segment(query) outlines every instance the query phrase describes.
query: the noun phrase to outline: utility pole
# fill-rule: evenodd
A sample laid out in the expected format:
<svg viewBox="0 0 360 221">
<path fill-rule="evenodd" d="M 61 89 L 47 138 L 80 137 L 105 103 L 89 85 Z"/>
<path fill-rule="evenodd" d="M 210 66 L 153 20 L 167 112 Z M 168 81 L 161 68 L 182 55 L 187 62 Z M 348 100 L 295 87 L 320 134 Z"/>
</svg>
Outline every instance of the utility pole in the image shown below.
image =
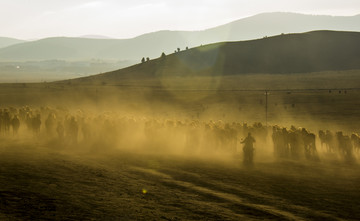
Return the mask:
<svg viewBox="0 0 360 221">
<path fill-rule="evenodd" d="M 266 128 L 268 125 L 268 91 L 266 90 L 265 92 L 266 100 L 265 104 L 266 118 Z"/>
</svg>

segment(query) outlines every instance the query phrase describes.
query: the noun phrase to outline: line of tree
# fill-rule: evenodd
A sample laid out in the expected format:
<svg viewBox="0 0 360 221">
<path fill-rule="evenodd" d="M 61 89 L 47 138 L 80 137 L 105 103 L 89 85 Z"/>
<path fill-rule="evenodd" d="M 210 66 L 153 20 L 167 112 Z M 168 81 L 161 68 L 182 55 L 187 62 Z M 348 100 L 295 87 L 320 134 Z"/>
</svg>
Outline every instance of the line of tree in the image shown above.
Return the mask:
<svg viewBox="0 0 360 221">
<path fill-rule="evenodd" d="M 147 58 L 143 57 L 141 60 L 141 63 L 144 63 L 150 61 L 150 59 L 148 56 Z M 166 55 L 163 51 L 160 57 L 161 58 L 165 58 L 166 56 Z M 176 48 L 178 49 L 173 52 L 175 53 L 180 52 L 181 49 L 180 48 Z M 186 47 L 186 51 L 187 50 L 190 48 Z"/>
</svg>

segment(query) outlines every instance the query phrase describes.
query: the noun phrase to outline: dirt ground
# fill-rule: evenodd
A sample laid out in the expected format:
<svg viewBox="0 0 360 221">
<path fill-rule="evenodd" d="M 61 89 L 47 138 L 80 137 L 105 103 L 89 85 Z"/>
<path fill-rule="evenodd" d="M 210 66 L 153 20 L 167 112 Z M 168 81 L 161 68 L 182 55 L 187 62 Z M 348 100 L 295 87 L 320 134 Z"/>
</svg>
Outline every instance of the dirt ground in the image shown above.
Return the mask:
<svg viewBox="0 0 360 221">
<path fill-rule="evenodd" d="M 0 136 L 0 220 L 272 220 L 360 220 L 360 194 L 359 153 L 351 164 L 344 162 L 339 156 L 323 153 L 318 145 L 320 162 L 276 160 L 267 152 L 265 158 L 261 150 L 272 150 L 272 146 L 266 147 L 257 147 L 254 167 L 243 167 L 240 156 L 214 154 L 198 155 L 154 151 L 150 149 L 139 151 L 123 148 L 102 150 L 101 142 L 97 148 L 88 148 L 84 145 L 64 146 L 43 140 L 23 139 Z M 95 85 L 78 84 L 71 82 L 64 84 L 0 84 L 1 109 L 11 106 L 18 108 L 27 105 L 37 108 L 47 106 L 55 108 L 103 112 L 114 109 L 130 116 L 136 115 L 140 116 L 186 120 L 237 122 L 261 122 L 265 125 L 266 98 L 264 92 L 268 89 L 268 123 L 272 125 L 305 127 L 315 134 L 319 129 L 336 131 L 343 130 L 345 134 L 359 132 L 359 74 L 355 73 L 334 73 L 324 76 L 320 74 L 281 76 L 258 75 L 239 78 L 225 78 L 220 86 L 211 89 L 204 83 L 203 89 L 183 88 L 174 88 L 169 80 L 159 86 L 151 81 L 140 81 L 141 85 L 130 85 L 128 81 L 121 85 L 110 85 L 106 82 Z M 259 82 L 256 87 L 251 82 Z M 269 88 L 275 82 L 277 86 Z M 186 86 L 189 80 L 184 81 Z"/>
<path fill-rule="evenodd" d="M 348 165 L 334 156 L 321 154 L 321 162 L 308 162 L 276 161 L 260 162 L 255 159 L 254 167 L 244 167 L 239 157 L 227 156 L 222 157 L 178 155 L 115 150 L 99 153 L 90 151 L 78 150 L 74 147 L 54 147 L 49 143 L 30 143 L 25 140 L 2 140 L 0 146 L 0 220 L 179 220 L 358 220 L 360 217 L 359 164 Z"/>
</svg>

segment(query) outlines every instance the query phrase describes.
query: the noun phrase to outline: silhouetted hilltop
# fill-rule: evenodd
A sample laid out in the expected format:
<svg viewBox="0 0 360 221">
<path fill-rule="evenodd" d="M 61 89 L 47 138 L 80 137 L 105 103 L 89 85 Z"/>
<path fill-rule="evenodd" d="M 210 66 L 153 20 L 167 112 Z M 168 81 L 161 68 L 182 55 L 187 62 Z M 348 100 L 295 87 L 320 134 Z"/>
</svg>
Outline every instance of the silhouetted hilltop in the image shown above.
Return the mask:
<svg viewBox="0 0 360 221">
<path fill-rule="evenodd" d="M 360 16 L 323 16 L 307 15 L 291 13 L 265 13 L 242 19 L 230 23 L 213 28 L 201 31 L 160 31 L 146 34 L 130 39 L 99 39 L 77 38 L 69 38 L 61 37 L 44 39 L 11 46 L 9 47 L 0 49 L 0 61 L 11 61 L 44 60 L 58 59 L 59 60 L 86 60 L 90 59 L 129 60 L 139 61 L 143 57 L 147 57 L 154 58 L 163 52 L 167 54 L 174 52 L 175 48 L 195 47 L 218 42 L 257 39 L 266 36 L 278 35 L 282 33 L 299 33 L 317 30 L 360 31 Z"/>
<path fill-rule="evenodd" d="M 235 75 L 249 73 L 300 73 L 324 71 L 345 70 L 360 69 L 360 32 L 315 31 L 301 34 L 289 34 L 248 41 L 217 43 L 182 51 L 153 60 L 116 71 L 84 78 L 78 79 L 79 82 L 84 81 L 98 80 L 106 82 L 116 82 L 122 79 L 137 79 L 166 77 L 207 76 Z"/>
</svg>

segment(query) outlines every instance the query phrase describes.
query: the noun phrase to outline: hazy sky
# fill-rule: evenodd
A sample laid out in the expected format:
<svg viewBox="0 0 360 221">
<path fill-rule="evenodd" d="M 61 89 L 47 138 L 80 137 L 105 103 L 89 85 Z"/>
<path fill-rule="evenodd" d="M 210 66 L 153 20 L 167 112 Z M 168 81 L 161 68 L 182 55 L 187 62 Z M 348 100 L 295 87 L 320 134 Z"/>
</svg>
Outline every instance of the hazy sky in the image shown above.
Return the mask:
<svg viewBox="0 0 360 221">
<path fill-rule="evenodd" d="M 13 37 L 23 39 L 30 39 L 54 36 L 64 36 L 103 35 L 118 38 L 127 38 L 159 30 L 199 30 L 223 24 L 241 18 L 264 12 L 294 12 L 310 14 L 343 15 L 351 15 L 360 14 L 360 0 L 0 0 L 0 36 Z"/>
</svg>

